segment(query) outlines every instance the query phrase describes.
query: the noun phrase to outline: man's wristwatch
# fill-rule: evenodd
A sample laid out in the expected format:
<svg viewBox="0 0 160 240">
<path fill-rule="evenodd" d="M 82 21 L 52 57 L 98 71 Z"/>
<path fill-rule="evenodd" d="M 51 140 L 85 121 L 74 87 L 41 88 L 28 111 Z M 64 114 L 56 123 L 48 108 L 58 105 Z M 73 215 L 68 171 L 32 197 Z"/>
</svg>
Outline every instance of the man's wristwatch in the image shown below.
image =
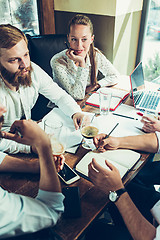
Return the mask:
<svg viewBox="0 0 160 240">
<path fill-rule="evenodd" d="M 122 194 L 126 192 L 127 190 L 124 188 L 122 188 L 116 191 L 112 191 L 114 192 L 110 191 L 109 194 L 109 200 L 112 202 L 116 202 Z"/>
</svg>

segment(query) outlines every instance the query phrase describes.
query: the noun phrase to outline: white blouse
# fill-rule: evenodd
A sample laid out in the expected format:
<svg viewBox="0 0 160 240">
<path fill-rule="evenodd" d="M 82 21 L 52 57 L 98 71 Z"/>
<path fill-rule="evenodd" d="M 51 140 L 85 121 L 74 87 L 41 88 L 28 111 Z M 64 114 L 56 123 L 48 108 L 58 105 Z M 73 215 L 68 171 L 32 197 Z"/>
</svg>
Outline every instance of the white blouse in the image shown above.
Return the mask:
<svg viewBox="0 0 160 240">
<path fill-rule="evenodd" d="M 89 55 L 87 55 L 85 68 L 79 66 L 77 67 L 74 62 L 73 60 L 69 59 L 65 52 L 68 50 L 64 50 L 59 53 L 53 56 L 50 62 L 50 63 L 52 70 L 53 76 L 53 80 L 58 83 L 58 85 L 68 92 L 74 99 L 78 100 L 83 99 L 85 95 L 86 87 L 90 85 L 91 65 L 89 57 Z M 96 62 L 97 68 L 96 73 L 98 76 L 98 70 L 102 73 L 104 77 L 103 79 L 98 81 L 98 82 L 101 87 L 106 86 L 110 86 L 116 84 L 118 81 L 118 76 L 120 75 L 113 65 L 111 63 L 97 48 L 96 51 Z"/>
</svg>

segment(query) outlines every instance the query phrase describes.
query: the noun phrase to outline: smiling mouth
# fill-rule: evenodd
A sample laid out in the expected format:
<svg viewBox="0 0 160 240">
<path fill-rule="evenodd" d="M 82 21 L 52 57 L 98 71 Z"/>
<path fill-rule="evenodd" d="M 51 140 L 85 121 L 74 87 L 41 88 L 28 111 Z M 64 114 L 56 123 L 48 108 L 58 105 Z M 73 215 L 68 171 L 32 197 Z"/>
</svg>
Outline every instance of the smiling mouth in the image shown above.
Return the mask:
<svg viewBox="0 0 160 240">
<path fill-rule="evenodd" d="M 77 55 L 81 54 L 83 51 L 84 50 L 76 50 L 73 52 Z"/>
</svg>

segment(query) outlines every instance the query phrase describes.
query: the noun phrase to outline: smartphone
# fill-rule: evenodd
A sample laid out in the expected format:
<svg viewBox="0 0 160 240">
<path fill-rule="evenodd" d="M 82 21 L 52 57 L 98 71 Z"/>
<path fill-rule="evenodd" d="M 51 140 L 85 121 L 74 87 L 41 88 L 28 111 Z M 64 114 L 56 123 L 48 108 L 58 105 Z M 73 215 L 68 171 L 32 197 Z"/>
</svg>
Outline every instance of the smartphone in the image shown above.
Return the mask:
<svg viewBox="0 0 160 240">
<path fill-rule="evenodd" d="M 76 218 L 81 217 L 81 204 L 79 191 L 79 187 L 64 187 L 66 188 L 62 188 L 62 193 L 63 193 L 65 197 L 64 202 L 64 212 L 63 214 L 64 218 Z"/>
<path fill-rule="evenodd" d="M 72 169 L 65 163 L 64 162 L 64 166 L 62 170 L 58 172 L 59 177 L 64 181 L 64 183 L 68 184 L 67 185 L 72 183 L 80 179 L 80 176 Z"/>
</svg>

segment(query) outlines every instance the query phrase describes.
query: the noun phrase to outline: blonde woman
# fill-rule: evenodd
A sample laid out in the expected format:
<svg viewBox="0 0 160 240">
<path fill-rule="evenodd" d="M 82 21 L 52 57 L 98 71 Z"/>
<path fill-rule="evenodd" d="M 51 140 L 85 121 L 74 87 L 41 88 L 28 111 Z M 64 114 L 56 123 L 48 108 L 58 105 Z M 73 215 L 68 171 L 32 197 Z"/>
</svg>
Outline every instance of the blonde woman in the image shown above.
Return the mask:
<svg viewBox="0 0 160 240">
<path fill-rule="evenodd" d="M 78 14 L 70 20 L 68 27 L 69 32 L 68 35 L 69 48 L 53 56 L 51 60 L 51 66 L 53 74 L 53 80 L 59 84 L 59 86 L 66 90 L 74 99 L 78 100 L 83 99 L 85 95 L 88 91 L 96 89 L 103 86 L 109 86 L 113 85 L 117 83 L 119 74 L 118 72 L 107 58 L 96 48 L 95 48 L 93 43 L 94 39 L 93 30 L 93 26 L 91 20 L 87 16 Z M 98 81 L 97 80 L 98 71 L 102 73 L 104 78 Z"/>
</svg>

